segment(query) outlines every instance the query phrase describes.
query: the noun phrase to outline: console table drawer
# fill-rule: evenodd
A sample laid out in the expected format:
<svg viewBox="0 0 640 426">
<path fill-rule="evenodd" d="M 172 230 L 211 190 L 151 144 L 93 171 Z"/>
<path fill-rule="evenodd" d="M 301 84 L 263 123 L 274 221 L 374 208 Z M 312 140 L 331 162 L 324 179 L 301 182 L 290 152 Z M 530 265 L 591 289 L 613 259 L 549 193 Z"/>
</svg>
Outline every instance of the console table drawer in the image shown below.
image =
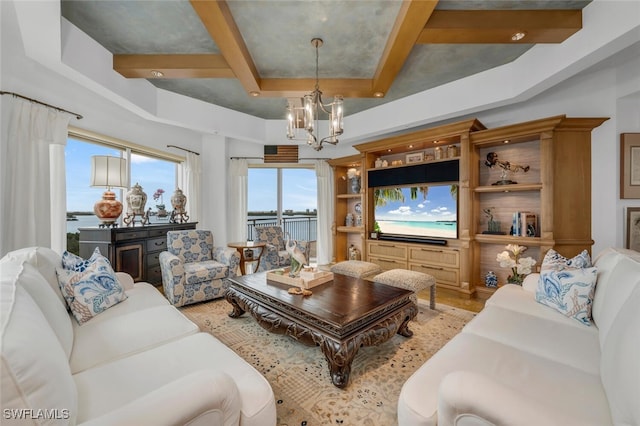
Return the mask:
<svg viewBox="0 0 640 426">
<path fill-rule="evenodd" d="M 159 256 L 161 252 L 157 251 L 159 252 L 149 253 L 146 256 L 146 263 L 147 267 L 149 267 L 159 265 Z"/>
<path fill-rule="evenodd" d="M 162 278 L 161 269 L 160 265 L 155 265 L 157 266 L 147 267 L 146 272 L 146 281 L 151 284 L 156 285 L 160 285 L 162 282 Z"/>
<path fill-rule="evenodd" d="M 155 238 L 147 240 L 147 251 L 151 252 L 152 251 L 162 251 L 166 250 L 167 244 L 167 237 L 165 236 L 163 237 Z"/>
<path fill-rule="evenodd" d="M 115 240 L 118 241 L 125 241 L 130 240 L 143 239 L 148 237 L 148 233 L 146 230 L 132 231 L 134 230 L 127 232 L 117 232 L 115 236 Z"/>
</svg>

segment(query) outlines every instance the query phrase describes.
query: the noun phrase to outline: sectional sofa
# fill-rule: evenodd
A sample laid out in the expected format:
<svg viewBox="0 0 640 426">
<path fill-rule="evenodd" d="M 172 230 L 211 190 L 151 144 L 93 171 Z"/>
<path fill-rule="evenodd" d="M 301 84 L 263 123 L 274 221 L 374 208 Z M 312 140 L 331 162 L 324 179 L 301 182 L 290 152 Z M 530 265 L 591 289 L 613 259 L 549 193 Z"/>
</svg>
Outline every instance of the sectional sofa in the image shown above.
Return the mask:
<svg viewBox="0 0 640 426">
<path fill-rule="evenodd" d="M 509 285 L 499 288 L 486 303 L 486 307 L 458 334 L 411 376 L 403 386 L 398 402 L 398 422 L 400 426 L 447 425 L 538 425 L 623 426 L 640 425 L 640 283 L 640 253 L 622 249 L 607 249 L 596 258 L 594 265 L 596 273 L 590 324 L 583 323 L 541 303 L 538 273 L 529 275 L 522 286 Z M 553 297 L 574 295 L 556 293 Z"/>
<path fill-rule="evenodd" d="M 20 416 L 19 424 L 44 424 L 56 419 L 61 424 L 116 425 L 203 424 L 257 426 L 276 425 L 276 413 L 274 396 L 270 385 L 262 375 L 213 336 L 202 332 L 173 306 L 152 286 L 146 283 L 134 283 L 127 274 L 115 273 L 127 298 L 95 316 L 81 325 L 69 311 L 59 287 L 56 271 L 61 265 L 61 257 L 48 248 L 28 248 L 9 253 L 0 260 L 0 324 L 2 335 L 0 368 L 2 424 L 10 424 Z"/>
</svg>

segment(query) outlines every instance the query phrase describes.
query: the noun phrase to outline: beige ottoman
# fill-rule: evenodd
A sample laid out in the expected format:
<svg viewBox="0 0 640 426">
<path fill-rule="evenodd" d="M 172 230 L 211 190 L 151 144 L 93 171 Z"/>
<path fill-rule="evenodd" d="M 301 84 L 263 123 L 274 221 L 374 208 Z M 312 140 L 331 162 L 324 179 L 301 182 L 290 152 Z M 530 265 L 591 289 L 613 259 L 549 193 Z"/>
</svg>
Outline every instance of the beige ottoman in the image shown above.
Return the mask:
<svg viewBox="0 0 640 426">
<path fill-rule="evenodd" d="M 379 273 L 382 271 L 381 267 L 376 264 L 364 261 L 354 260 L 349 260 L 336 263 L 330 267 L 330 272 L 336 273 L 356 278 L 365 278 Z"/>
<path fill-rule="evenodd" d="M 417 293 L 427 288 L 430 288 L 430 308 L 435 310 L 436 286 L 435 278 L 431 275 L 419 272 L 402 269 L 393 269 L 382 273 L 372 278 L 374 282 L 382 283 L 388 285 L 413 291 L 415 293 L 410 297 L 417 305 Z"/>
</svg>

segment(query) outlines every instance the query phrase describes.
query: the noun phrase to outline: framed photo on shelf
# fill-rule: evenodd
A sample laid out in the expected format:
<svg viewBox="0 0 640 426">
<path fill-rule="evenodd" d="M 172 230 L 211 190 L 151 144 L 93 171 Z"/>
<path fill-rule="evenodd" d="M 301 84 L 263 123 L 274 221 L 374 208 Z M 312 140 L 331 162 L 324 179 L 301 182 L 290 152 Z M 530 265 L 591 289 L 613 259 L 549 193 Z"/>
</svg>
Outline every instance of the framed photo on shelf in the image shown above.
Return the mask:
<svg viewBox="0 0 640 426">
<path fill-rule="evenodd" d="M 414 163 L 418 163 L 424 161 L 424 152 L 417 152 L 415 153 L 411 153 L 406 155 L 406 163 L 409 164 Z"/>
<path fill-rule="evenodd" d="M 620 199 L 640 199 L 640 133 L 621 133 L 621 152 L 620 150 L 621 164 Z"/>
<path fill-rule="evenodd" d="M 626 207 L 626 248 L 638 251 L 640 251 L 640 207 Z"/>
</svg>

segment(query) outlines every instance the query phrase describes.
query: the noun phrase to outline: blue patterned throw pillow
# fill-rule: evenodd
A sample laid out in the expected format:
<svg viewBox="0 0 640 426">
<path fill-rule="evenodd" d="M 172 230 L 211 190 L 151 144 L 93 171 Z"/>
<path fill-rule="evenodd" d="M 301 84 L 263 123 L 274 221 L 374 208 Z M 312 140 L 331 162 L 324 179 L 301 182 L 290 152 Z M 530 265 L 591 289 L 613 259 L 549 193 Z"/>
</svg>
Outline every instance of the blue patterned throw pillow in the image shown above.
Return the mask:
<svg viewBox="0 0 640 426">
<path fill-rule="evenodd" d="M 591 313 L 595 289 L 597 274 L 597 268 L 593 267 L 587 268 L 573 268 L 565 267 L 562 269 L 551 269 L 541 272 L 540 278 L 536 292 L 536 301 L 547 306 L 552 307 L 566 316 L 575 319 L 583 324 L 587 325 L 591 325 Z"/>
<path fill-rule="evenodd" d="M 545 255 L 541 267 L 541 271 L 550 270 L 560 270 L 566 268 L 588 268 L 592 266 L 591 258 L 588 252 L 584 249 L 582 252 L 570 259 L 563 256 L 552 248 Z"/>
<path fill-rule="evenodd" d="M 88 260 L 76 265 L 76 270 L 71 269 L 57 268 L 58 280 L 62 294 L 77 321 L 82 324 L 102 312 L 126 299 L 127 296 L 119 282 L 108 260 L 98 252 Z"/>
<path fill-rule="evenodd" d="M 76 271 L 80 272 L 85 270 L 89 264 L 95 261 L 98 257 L 102 257 L 101 253 L 98 247 L 96 247 L 92 255 L 89 259 L 84 259 L 81 257 L 67 251 L 64 252 L 62 256 L 62 264 L 63 268 L 67 270 Z"/>
</svg>

